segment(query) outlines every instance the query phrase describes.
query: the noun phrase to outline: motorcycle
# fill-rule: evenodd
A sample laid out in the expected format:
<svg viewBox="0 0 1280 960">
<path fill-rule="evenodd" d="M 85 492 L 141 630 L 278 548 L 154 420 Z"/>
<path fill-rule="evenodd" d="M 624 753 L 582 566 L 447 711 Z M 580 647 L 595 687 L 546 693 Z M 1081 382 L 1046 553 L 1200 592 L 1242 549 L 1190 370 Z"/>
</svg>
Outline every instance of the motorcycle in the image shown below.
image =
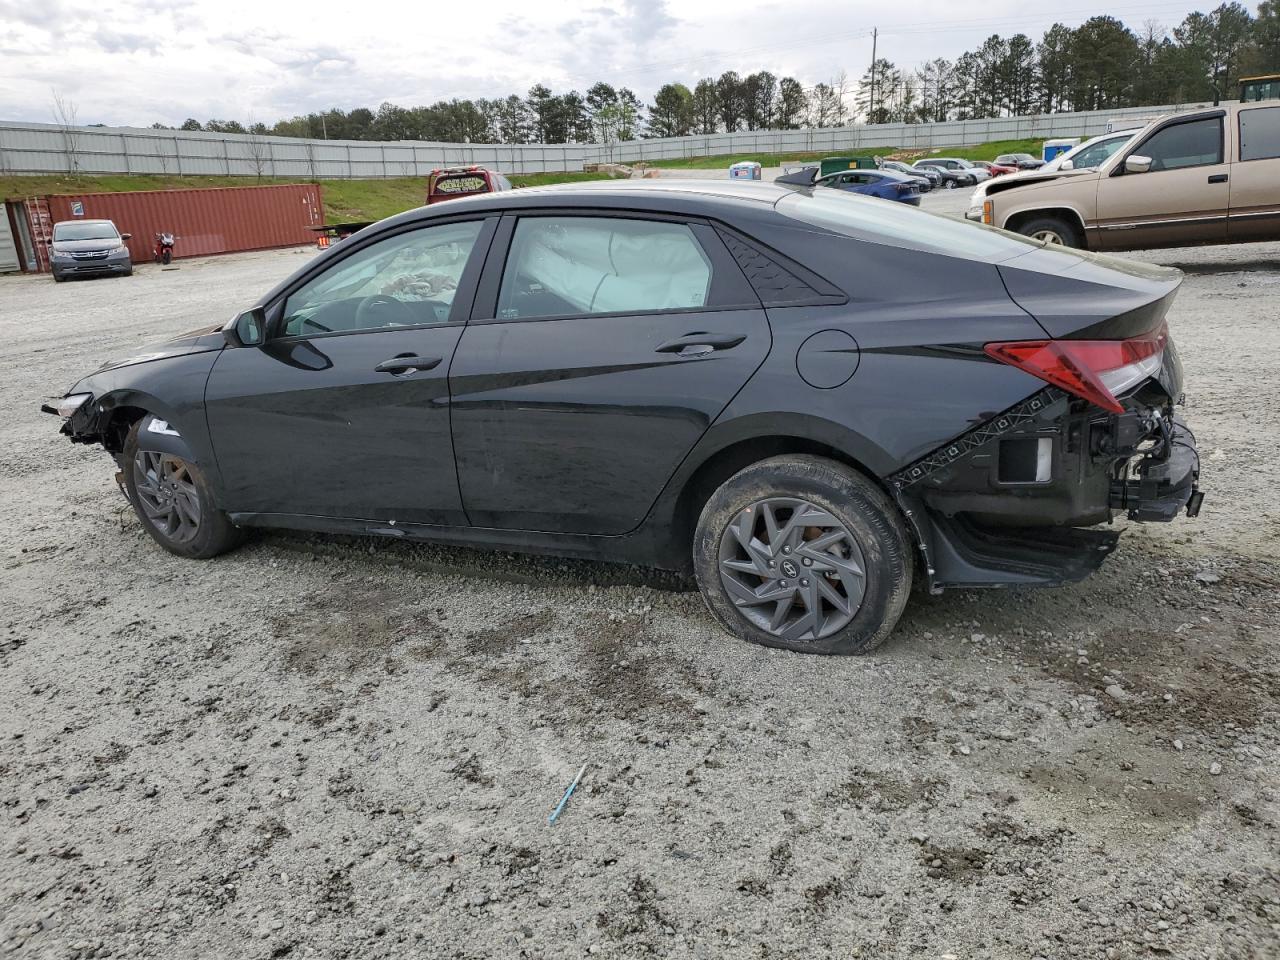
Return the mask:
<svg viewBox="0 0 1280 960">
<path fill-rule="evenodd" d="M 155 245 L 154 256 L 155 262 L 167 265 L 171 262 L 173 249 L 176 237 L 171 233 L 155 233 Z"/>
</svg>

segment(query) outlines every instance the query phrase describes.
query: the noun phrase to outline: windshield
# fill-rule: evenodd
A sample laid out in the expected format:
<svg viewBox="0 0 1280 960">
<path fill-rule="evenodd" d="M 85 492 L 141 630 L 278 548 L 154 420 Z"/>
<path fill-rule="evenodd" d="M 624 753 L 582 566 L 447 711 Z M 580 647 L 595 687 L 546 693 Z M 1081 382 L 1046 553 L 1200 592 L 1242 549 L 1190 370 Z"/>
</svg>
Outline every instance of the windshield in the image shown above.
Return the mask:
<svg viewBox="0 0 1280 960">
<path fill-rule="evenodd" d="M 113 224 L 109 222 L 63 222 L 55 225 L 53 240 L 58 241 L 67 241 L 105 239 L 118 240 L 120 235 Z"/>
<path fill-rule="evenodd" d="M 967 221 L 930 213 L 904 204 L 886 202 L 838 190 L 815 190 L 796 193 L 778 200 L 776 210 L 782 215 L 859 240 L 994 263 L 1002 262 L 1042 247 L 1041 243 L 1001 230 Z"/>
<path fill-rule="evenodd" d="M 975 166 L 967 160 L 963 159 L 959 159 L 955 162 L 960 166 L 964 168 L 972 168 Z"/>
</svg>

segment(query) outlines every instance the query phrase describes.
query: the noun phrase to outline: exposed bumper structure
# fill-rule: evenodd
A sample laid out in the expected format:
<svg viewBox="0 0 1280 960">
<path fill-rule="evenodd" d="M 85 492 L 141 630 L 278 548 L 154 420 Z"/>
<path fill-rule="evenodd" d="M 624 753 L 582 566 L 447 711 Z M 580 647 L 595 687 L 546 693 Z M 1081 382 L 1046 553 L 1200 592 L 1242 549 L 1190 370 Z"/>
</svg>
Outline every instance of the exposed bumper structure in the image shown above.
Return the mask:
<svg viewBox="0 0 1280 960">
<path fill-rule="evenodd" d="M 1153 382 L 1126 400 L 1124 414 L 1111 414 L 1050 386 L 902 470 L 891 479 L 896 497 L 913 526 L 925 560 L 926 578 L 933 593 L 949 587 L 1046 586 L 1081 580 L 1096 570 L 1116 546 L 1120 532 L 1085 528 L 1109 522 L 1122 510 L 1133 521 L 1170 521 L 1183 512 L 1196 517 L 1203 497 L 1198 488 L 1199 464 L 1194 438 L 1183 422 L 1172 417 L 1172 400 Z"/>
</svg>

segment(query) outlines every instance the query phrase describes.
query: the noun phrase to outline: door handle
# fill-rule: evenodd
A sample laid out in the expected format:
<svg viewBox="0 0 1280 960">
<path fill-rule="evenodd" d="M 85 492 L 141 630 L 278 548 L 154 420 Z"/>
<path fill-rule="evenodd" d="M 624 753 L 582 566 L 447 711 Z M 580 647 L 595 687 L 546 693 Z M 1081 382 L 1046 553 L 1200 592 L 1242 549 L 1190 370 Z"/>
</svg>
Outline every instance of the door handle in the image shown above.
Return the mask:
<svg viewBox="0 0 1280 960">
<path fill-rule="evenodd" d="M 375 367 L 375 372 L 383 373 L 400 374 L 415 371 L 431 370 L 442 362 L 441 357 L 424 357 L 409 355 L 401 355 L 382 362 Z"/>
<path fill-rule="evenodd" d="M 675 353 L 688 356 L 704 355 L 713 351 L 729 349 L 738 345 L 746 339 L 746 335 L 729 333 L 721 334 L 702 332 L 695 332 L 666 341 L 655 348 L 655 352 Z"/>
<path fill-rule="evenodd" d="M 1217 174 L 1215 175 L 1210 175 L 1206 181 L 1210 184 L 1228 183 L 1228 174 Z"/>
</svg>

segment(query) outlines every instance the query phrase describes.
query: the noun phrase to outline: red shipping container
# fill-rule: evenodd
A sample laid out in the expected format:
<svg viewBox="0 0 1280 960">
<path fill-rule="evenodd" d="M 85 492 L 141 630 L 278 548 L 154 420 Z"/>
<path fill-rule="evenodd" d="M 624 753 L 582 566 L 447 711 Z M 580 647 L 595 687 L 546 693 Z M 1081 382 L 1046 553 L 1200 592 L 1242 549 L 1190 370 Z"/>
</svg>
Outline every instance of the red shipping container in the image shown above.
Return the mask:
<svg viewBox="0 0 1280 960">
<path fill-rule="evenodd" d="M 316 233 L 309 228 L 323 224 L 321 189 L 316 183 L 246 187 L 201 188 L 50 196 L 45 198 L 52 221 L 98 219 L 111 219 L 122 233 L 132 234 L 127 244 L 134 263 L 145 263 L 154 260 L 155 235 L 166 231 L 176 236 L 174 258 L 309 244 L 315 244 Z"/>
</svg>

